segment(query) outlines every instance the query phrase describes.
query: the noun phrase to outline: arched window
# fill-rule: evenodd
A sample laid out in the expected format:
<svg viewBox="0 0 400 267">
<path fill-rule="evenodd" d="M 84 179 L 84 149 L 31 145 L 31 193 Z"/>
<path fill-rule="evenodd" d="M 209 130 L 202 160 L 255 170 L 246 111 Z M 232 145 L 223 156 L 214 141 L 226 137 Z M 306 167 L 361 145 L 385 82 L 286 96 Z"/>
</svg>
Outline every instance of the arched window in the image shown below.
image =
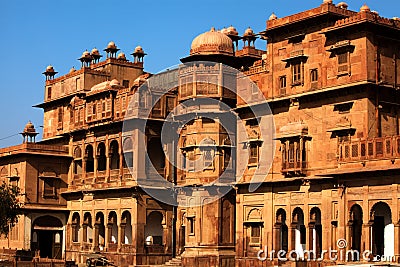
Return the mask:
<svg viewBox="0 0 400 267">
<path fill-rule="evenodd" d="M 95 244 L 95 249 L 99 249 L 101 252 L 104 248 L 105 244 L 105 230 L 104 219 L 104 215 L 102 212 L 98 212 L 96 215 L 95 228 L 95 239 L 94 246 Z"/>
<path fill-rule="evenodd" d="M 234 212 L 234 205 L 230 200 L 226 199 L 222 201 L 222 207 L 221 214 L 222 220 L 221 235 L 220 233 L 221 239 L 221 243 L 224 244 L 232 244 L 233 242 L 233 237 L 234 233 L 233 232 Z"/>
<path fill-rule="evenodd" d="M 213 139 L 209 138 L 205 138 L 205 139 L 201 141 L 200 146 L 201 151 L 202 155 L 203 165 L 201 169 L 203 170 L 206 169 L 213 169 L 214 167 L 215 146 L 215 142 Z"/>
<path fill-rule="evenodd" d="M 112 142 L 111 140 L 109 153 L 110 161 L 110 170 L 119 169 L 119 164 L 120 160 L 119 153 L 119 146 L 118 141 L 114 140 Z"/>
<path fill-rule="evenodd" d="M 312 249 L 317 254 L 313 257 L 319 258 L 321 254 L 322 248 L 322 233 L 321 216 L 321 212 L 319 208 L 317 207 L 313 207 L 310 211 L 310 224 L 311 228 L 310 239 L 310 246 Z"/>
<path fill-rule="evenodd" d="M 82 153 L 80 148 L 78 147 L 76 147 L 74 151 L 74 174 L 81 174 L 82 172 Z"/>
<path fill-rule="evenodd" d="M 94 242 L 93 241 L 93 233 L 92 218 L 91 214 L 88 212 L 87 211 L 84 215 L 83 230 L 83 242 L 90 243 Z"/>
<path fill-rule="evenodd" d="M 132 232 L 131 215 L 129 211 L 125 211 L 122 213 L 121 228 L 123 232 L 121 235 L 122 237 L 123 235 L 123 240 L 121 240 L 122 244 L 132 244 Z"/>
<path fill-rule="evenodd" d="M 144 108 L 148 107 L 147 106 L 147 98 L 148 94 L 147 89 L 147 85 L 143 85 L 140 87 L 139 96 L 139 107 Z"/>
<path fill-rule="evenodd" d="M 288 228 L 286 224 L 286 212 L 284 209 L 280 208 L 279 208 L 276 213 L 276 226 L 279 227 L 278 237 L 278 250 L 281 250 L 288 251 Z"/>
<path fill-rule="evenodd" d="M 86 168 L 86 172 L 94 172 L 94 164 L 93 149 L 92 145 L 87 145 L 85 150 Z"/>
<path fill-rule="evenodd" d="M 150 161 L 148 164 L 152 164 L 154 168 L 159 174 L 164 175 L 165 160 L 165 156 L 163 148 L 161 141 L 161 138 L 157 137 L 154 137 L 149 139 L 147 145 L 147 149 Z M 148 171 L 152 169 L 149 165 L 145 167 Z"/>
<path fill-rule="evenodd" d="M 146 245 L 162 245 L 163 241 L 163 228 L 162 226 L 163 216 L 160 212 L 156 211 L 152 211 L 151 213 L 147 215 L 146 219 L 145 234 Z"/>
<path fill-rule="evenodd" d="M 129 138 L 125 138 L 123 142 L 123 149 L 124 163 L 124 167 L 127 168 L 132 168 L 133 166 L 133 146 L 132 139 L 128 137 Z"/>
<path fill-rule="evenodd" d="M 72 220 L 72 242 L 79 242 L 79 238 L 80 224 L 80 217 L 79 213 L 75 212 L 73 215 Z"/>
<path fill-rule="evenodd" d="M 350 216 L 348 224 L 350 229 L 351 239 L 351 249 L 355 251 L 361 252 L 362 227 L 363 221 L 362 217 L 363 215 L 362 209 L 360 205 L 356 204 L 355 204 L 351 207 L 350 212 Z M 359 255 L 354 255 L 353 260 L 356 261 L 360 260 L 360 259 Z"/>
<path fill-rule="evenodd" d="M 232 148 L 231 141 L 229 137 L 228 137 L 224 139 L 224 143 L 223 158 L 223 168 L 224 170 L 228 168 L 230 163 L 231 163 L 231 168 L 233 167 L 233 161 L 231 162 Z"/>
<path fill-rule="evenodd" d="M 115 211 L 111 211 L 109 214 L 108 219 L 108 225 L 107 223 L 108 231 L 108 244 L 117 244 L 118 242 L 118 232 L 117 219 L 117 215 Z"/>
<path fill-rule="evenodd" d="M 101 143 L 98 144 L 97 151 L 97 169 L 98 171 L 102 171 L 106 170 L 106 149 L 105 144 L 101 142 Z"/>
<path fill-rule="evenodd" d="M 246 234 L 248 236 L 249 244 L 252 247 L 260 245 L 262 240 L 262 233 L 263 223 L 261 209 L 260 211 L 258 208 L 254 208 L 248 213 L 246 223 L 248 230 Z"/>
<path fill-rule="evenodd" d="M 388 204 L 383 202 L 378 202 L 372 207 L 370 215 L 370 219 L 372 223 L 372 251 L 374 255 L 394 256 L 394 225 L 392 219 L 392 215 L 391 210 Z"/>
<path fill-rule="evenodd" d="M 306 247 L 306 228 L 304 224 L 304 214 L 301 208 L 297 207 L 293 210 L 292 219 L 292 224 L 295 225 L 295 234 L 292 238 L 294 239 L 295 246 L 295 250 L 300 258 L 304 258 L 304 251 Z"/>
</svg>

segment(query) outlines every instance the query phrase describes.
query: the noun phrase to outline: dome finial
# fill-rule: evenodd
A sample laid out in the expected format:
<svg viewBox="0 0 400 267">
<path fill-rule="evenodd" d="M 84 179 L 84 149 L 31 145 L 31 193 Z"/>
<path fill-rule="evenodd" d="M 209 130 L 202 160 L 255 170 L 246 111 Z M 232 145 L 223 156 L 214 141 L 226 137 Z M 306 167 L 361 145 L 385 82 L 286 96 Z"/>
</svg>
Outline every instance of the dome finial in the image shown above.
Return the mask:
<svg viewBox="0 0 400 267">
<path fill-rule="evenodd" d="M 347 9 L 348 8 L 348 4 L 345 2 L 341 2 L 337 4 L 337 8 L 338 7 L 342 9 Z"/>
<path fill-rule="evenodd" d="M 269 20 L 273 20 L 277 19 L 277 17 L 275 13 L 274 12 L 270 15 Z"/>
<path fill-rule="evenodd" d="M 371 11 L 367 4 L 365 2 L 364 5 L 360 8 L 360 12 L 370 12 Z"/>
</svg>

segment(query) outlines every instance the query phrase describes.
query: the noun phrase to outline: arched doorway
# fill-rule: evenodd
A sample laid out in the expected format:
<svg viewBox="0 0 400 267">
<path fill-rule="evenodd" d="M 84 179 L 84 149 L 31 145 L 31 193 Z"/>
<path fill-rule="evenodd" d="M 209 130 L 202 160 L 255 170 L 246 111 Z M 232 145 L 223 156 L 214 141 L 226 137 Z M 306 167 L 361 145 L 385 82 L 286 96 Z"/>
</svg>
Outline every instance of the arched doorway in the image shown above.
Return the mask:
<svg viewBox="0 0 400 267">
<path fill-rule="evenodd" d="M 78 212 L 75 212 L 72 217 L 72 242 L 79 242 L 80 223 L 80 216 Z"/>
<path fill-rule="evenodd" d="M 162 245 L 163 241 L 163 225 L 162 227 L 163 216 L 161 212 L 156 211 L 152 211 L 149 215 L 148 213 L 146 220 L 145 233 L 146 244 L 149 245 Z"/>
<path fill-rule="evenodd" d="M 125 211 L 122 213 L 121 228 L 122 232 L 123 240 L 121 240 L 123 244 L 130 245 L 132 244 L 132 230 L 131 215 L 129 211 Z"/>
<path fill-rule="evenodd" d="M 108 231 L 108 245 L 110 248 L 110 246 L 118 244 L 118 232 L 117 219 L 117 215 L 115 211 L 111 211 L 109 214 L 108 219 L 108 225 L 107 223 Z"/>
<path fill-rule="evenodd" d="M 32 239 L 31 246 L 32 250 L 40 250 L 40 257 L 43 258 L 62 259 L 63 229 L 63 225 L 61 221 L 57 218 L 52 216 L 46 215 L 47 216 L 42 216 L 36 219 L 33 224 L 32 235 Z"/>
<path fill-rule="evenodd" d="M 286 212 L 283 208 L 279 208 L 276 213 L 276 226 L 279 230 L 278 238 L 277 238 L 279 242 L 278 246 L 278 250 L 281 250 L 288 251 L 288 228 L 286 224 Z"/>
<path fill-rule="evenodd" d="M 294 238 L 294 247 L 298 257 L 300 258 L 304 258 L 304 251 L 306 247 L 306 229 L 304 223 L 304 214 L 301 208 L 297 207 L 293 210 L 292 219 L 292 224 L 294 227 L 294 236 L 291 238 Z"/>
<path fill-rule="evenodd" d="M 373 206 L 371 210 L 370 219 L 372 222 L 372 251 L 374 255 L 385 256 L 394 256 L 394 225 L 392 221 L 392 217 L 391 210 L 388 204 L 382 202 L 378 202 Z"/>
<path fill-rule="evenodd" d="M 310 231 L 310 244 L 312 249 L 310 250 L 312 251 L 316 254 L 315 257 L 318 258 L 321 256 L 322 246 L 322 233 L 321 216 L 321 212 L 319 208 L 315 207 L 313 207 L 310 211 L 310 221 L 309 225 Z"/>
<path fill-rule="evenodd" d="M 94 241 L 95 250 L 100 250 L 101 252 L 104 248 L 105 244 L 105 233 L 104 216 L 102 212 L 98 212 L 96 215 L 95 228 L 95 243 Z"/>
<path fill-rule="evenodd" d="M 363 220 L 362 218 L 363 214 L 362 209 L 359 204 L 355 204 L 351 207 L 350 212 L 350 216 L 348 225 L 349 225 L 351 236 L 351 249 L 355 251 L 361 252 L 361 248 L 362 228 Z M 354 260 L 360 260 L 356 258 L 355 258 Z"/>
<path fill-rule="evenodd" d="M 182 254 L 184 251 L 186 243 L 186 213 L 183 213 L 181 217 L 181 224 L 179 230 L 179 245 L 178 254 Z"/>
</svg>

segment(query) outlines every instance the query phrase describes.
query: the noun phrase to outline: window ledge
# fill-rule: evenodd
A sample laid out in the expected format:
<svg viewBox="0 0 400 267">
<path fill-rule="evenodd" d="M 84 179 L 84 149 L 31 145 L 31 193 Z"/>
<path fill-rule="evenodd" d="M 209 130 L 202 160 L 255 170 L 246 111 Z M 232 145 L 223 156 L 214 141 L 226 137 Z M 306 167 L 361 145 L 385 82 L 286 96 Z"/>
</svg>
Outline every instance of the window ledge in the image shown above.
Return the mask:
<svg viewBox="0 0 400 267">
<path fill-rule="evenodd" d="M 351 73 L 347 71 L 343 72 L 339 72 L 337 73 L 337 77 L 346 76 L 346 75 L 351 76 Z"/>
<path fill-rule="evenodd" d="M 257 163 L 248 163 L 248 168 L 252 168 L 257 167 L 260 165 Z"/>
</svg>

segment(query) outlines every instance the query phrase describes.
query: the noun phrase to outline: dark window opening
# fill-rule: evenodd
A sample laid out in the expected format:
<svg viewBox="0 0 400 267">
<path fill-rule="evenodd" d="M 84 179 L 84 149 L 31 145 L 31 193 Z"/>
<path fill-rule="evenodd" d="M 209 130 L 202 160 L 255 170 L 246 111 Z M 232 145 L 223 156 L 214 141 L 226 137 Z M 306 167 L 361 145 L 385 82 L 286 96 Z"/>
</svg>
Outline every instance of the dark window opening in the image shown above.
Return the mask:
<svg viewBox="0 0 400 267">
<path fill-rule="evenodd" d="M 195 230 L 194 217 L 189 217 L 187 218 L 188 222 L 188 231 L 189 235 L 195 235 Z"/>
<path fill-rule="evenodd" d="M 317 82 L 318 80 L 318 69 L 312 69 L 310 73 L 310 78 L 311 82 Z"/>
<path fill-rule="evenodd" d="M 279 93 L 282 95 L 286 94 L 286 76 L 283 76 L 279 77 L 279 89 L 280 89 Z"/>
<path fill-rule="evenodd" d="M 250 232 L 250 243 L 253 244 L 259 244 L 261 240 L 261 226 L 259 224 L 255 224 L 250 227 L 251 234 Z"/>
<path fill-rule="evenodd" d="M 254 164 L 258 163 L 259 153 L 259 147 L 258 143 L 252 142 L 249 147 L 249 164 Z"/>
<path fill-rule="evenodd" d="M 55 197 L 56 195 L 56 180 L 54 179 L 46 179 L 45 178 L 44 183 L 43 197 Z"/>
<path fill-rule="evenodd" d="M 52 96 L 52 87 L 48 87 L 47 90 L 47 100 L 50 100 Z"/>
<path fill-rule="evenodd" d="M 122 84 L 124 88 L 129 88 L 129 80 L 123 80 Z"/>
<path fill-rule="evenodd" d="M 302 83 L 302 75 L 301 68 L 301 64 L 300 62 L 298 63 L 294 63 L 292 66 L 292 83 L 293 85 L 297 85 Z"/>
<path fill-rule="evenodd" d="M 94 172 L 94 162 L 93 153 L 93 149 L 91 145 L 88 145 L 85 152 L 86 162 L 86 172 Z"/>
<path fill-rule="evenodd" d="M 345 113 L 349 113 L 353 105 L 353 102 L 348 102 L 346 103 L 335 104 L 334 107 L 334 111 L 338 111 L 339 113 L 340 114 Z"/>
</svg>

